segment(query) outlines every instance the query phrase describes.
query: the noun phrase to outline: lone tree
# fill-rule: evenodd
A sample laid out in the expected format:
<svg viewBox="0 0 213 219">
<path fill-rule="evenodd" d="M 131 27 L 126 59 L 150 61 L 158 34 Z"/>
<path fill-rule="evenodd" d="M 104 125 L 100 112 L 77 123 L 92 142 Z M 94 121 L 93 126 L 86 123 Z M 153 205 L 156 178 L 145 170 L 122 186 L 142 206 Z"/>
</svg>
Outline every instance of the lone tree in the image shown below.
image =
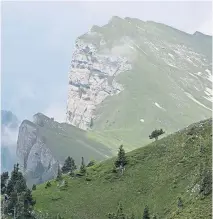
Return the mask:
<svg viewBox="0 0 213 219">
<path fill-rule="evenodd" d="M 62 173 L 65 173 L 72 172 L 78 168 L 76 167 L 74 159 L 69 156 L 68 157 L 67 159 L 66 159 L 64 164 L 61 170 L 62 170 Z"/>
<path fill-rule="evenodd" d="M 156 130 L 158 129 L 154 130 L 151 134 L 152 135 L 149 135 L 150 140 L 151 139 L 155 138 L 155 140 L 158 140 L 158 137 L 163 134 L 165 133 L 162 129 Z"/>
<path fill-rule="evenodd" d="M 122 166 L 123 168 L 127 163 L 127 161 L 125 151 L 123 148 L 123 146 L 122 144 L 119 148 L 119 149 L 116 161 L 115 162 L 115 166 L 118 167 Z"/>
<path fill-rule="evenodd" d="M 84 158 L 82 156 L 82 160 L 80 168 L 80 172 L 81 174 L 85 174 L 86 172 L 86 167 L 84 162 Z"/>
<path fill-rule="evenodd" d="M 143 217 L 142 219 L 150 219 L 149 210 L 147 205 L 144 210 Z"/>
</svg>

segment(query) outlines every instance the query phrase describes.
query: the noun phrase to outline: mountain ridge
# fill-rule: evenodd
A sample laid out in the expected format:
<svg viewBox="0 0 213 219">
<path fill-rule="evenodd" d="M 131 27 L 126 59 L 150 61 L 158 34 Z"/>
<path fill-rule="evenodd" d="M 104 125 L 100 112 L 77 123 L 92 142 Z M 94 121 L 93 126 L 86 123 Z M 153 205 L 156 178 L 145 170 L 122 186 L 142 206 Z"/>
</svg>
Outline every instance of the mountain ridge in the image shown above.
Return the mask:
<svg viewBox="0 0 213 219">
<path fill-rule="evenodd" d="M 107 157 L 112 156 L 112 152 L 106 146 L 87 137 L 85 131 L 78 129 L 75 127 L 67 124 L 55 122 L 54 118 L 50 118 L 45 115 L 41 113 L 38 113 L 33 116 L 33 121 L 25 120 L 22 122 L 19 128 L 19 132 L 17 144 L 17 150 L 16 152 L 20 166 L 21 171 L 23 172 L 29 186 L 33 184 L 38 184 L 46 181 L 53 178 L 57 175 L 58 166 L 62 165 L 67 156 L 72 156 L 75 160 L 77 165 L 79 165 L 81 157 L 84 156 L 85 158 L 85 162 L 88 162 L 93 159 L 100 160 L 106 159 Z"/>
<path fill-rule="evenodd" d="M 115 16 L 105 25 L 101 27 L 95 26 L 88 32 L 77 38 L 69 73 L 69 77 L 67 109 L 67 122 L 82 129 L 92 131 L 93 136 L 99 138 L 101 134 L 105 138 L 112 139 L 111 144 L 119 139 L 131 145 L 139 145 L 148 143 L 147 137 L 154 127 L 164 128 L 167 133 L 171 133 L 188 125 L 194 122 L 207 118 L 211 115 L 212 91 L 212 68 L 211 57 L 212 37 L 195 36 L 160 23 L 152 22 L 145 22 L 131 18 L 123 19 Z"/>
</svg>

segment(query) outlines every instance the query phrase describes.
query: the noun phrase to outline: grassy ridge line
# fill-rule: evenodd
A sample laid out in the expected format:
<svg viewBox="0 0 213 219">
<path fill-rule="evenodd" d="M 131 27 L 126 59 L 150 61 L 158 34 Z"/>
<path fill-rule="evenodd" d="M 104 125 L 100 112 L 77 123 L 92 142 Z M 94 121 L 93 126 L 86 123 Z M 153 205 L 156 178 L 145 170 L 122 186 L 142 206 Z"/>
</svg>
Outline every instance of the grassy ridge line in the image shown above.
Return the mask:
<svg viewBox="0 0 213 219">
<path fill-rule="evenodd" d="M 207 120 L 195 124 L 181 131 L 177 132 L 147 146 L 128 153 L 128 163 L 124 175 L 121 177 L 112 172 L 112 166 L 115 158 L 102 162 L 88 169 L 88 177 L 92 181 L 86 181 L 85 178 L 70 179 L 68 175 L 63 177 L 68 180 L 68 189 L 62 192 L 57 186 L 56 182 L 52 182 L 52 187 L 45 189 L 45 185 L 39 185 L 37 189 L 33 194 L 37 201 L 36 208 L 43 211 L 48 211 L 52 216 L 57 214 L 58 212 L 67 219 L 73 218 L 76 219 L 105 219 L 108 212 L 115 212 L 118 202 L 122 201 L 126 213 L 135 212 L 137 218 L 141 218 L 144 207 L 148 205 L 152 214 L 155 213 L 159 215 L 159 218 L 168 219 L 183 219 L 187 218 L 200 219 L 211 219 L 211 195 L 202 198 L 199 194 L 197 187 L 201 183 L 200 170 L 202 164 L 207 170 L 211 170 L 212 139 L 211 135 L 212 129 L 212 120 Z M 183 201 L 183 209 L 178 215 L 177 201 L 177 197 L 181 197 Z M 200 152 L 200 145 L 204 145 L 204 152 Z M 193 134 L 189 135 L 190 129 Z"/>
</svg>

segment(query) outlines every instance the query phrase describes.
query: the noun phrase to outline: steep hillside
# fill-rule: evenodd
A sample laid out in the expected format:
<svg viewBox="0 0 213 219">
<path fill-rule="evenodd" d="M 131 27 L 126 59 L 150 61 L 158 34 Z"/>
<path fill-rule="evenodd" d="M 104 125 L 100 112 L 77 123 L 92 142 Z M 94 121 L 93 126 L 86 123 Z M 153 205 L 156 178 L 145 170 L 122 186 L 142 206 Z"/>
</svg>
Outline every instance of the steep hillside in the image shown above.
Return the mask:
<svg viewBox="0 0 213 219">
<path fill-rule="evenodd" d="M 107 213 L 116 211 L 117 204 L 121 201 L 124 207 L 124 212 L 130 214 L 134 212 L 137 219 L 141 218 L 145 205 L 148 205 L 151 215 L 158 214 L 157 218 L 168 219 L 211 219 L 211 184 L 212 180 L 211 175 L 212 133 L 212 118 L 192 125 L 184 129 L 141 148 L 128 153 L 127 158 L 128 162 L 123 175 L 113 172 L 113 158 L 95 165 L 87 169 L 87 176 L 83 177 L 71 178 L 67 175 L 62 176 L 68 181 L 68 187 L 63 190 L 58 187 L 56 182 L 52 180 L 52 186 L 46 189 L 44 185 L 39 185 L 33 194 L 36 199 L 36 209 L 43 212 L 48 212 L 51 219 L 58 213 L 66 219 L 102 219 L 107 218 Z M 182 201 L 183 207 L 178 210 L 178 196 Z"/>
<path fill-rule="evenodd" d="M 102 160 L 107 158 L 112 155 L 111 151 L 105 146 L 97 142 L 91 140 L 87 138 L 85 131 L 79 129 L 71 125 L 56 122 L 52 119 L 40 113 L 39 113 L 34 116 L 34 121 L 32 122 L 27 120 L 23 121 L 19 129 L 19 132 L 17 146 L 17 151 L 18 161 L 21 167 L 29 184 L 36 183 L 40 183 L 48 180 L 56 176 L 58 167 L 58 164 L 62 164 L 67 157 L 70 156 L 74 158 L 77 164 L 79 164 L 83 155 L 87 163 L 92 159 L 98 160 Z"/>
<path fill-rule="evenodd" d="M 67 122 L 80 128 L 93 130 L 90 136 L 110 145 L 114 147 L 120 142 L 124 142 L 128 150 L 148 143 L 147 137 L 154 128 L 162 128 L 166 130 L 166 133 L 172 133 L 194 122 L 205 119 L 211 116 L 212 90 L 212 37 L 196 32 L 192 35 L 162 24 L 149 21 L 144 22 L 137 19 L 113 17 L 105 26 L 101 27 L 95 26 L 87 33 L 81 36 L 76 40 L 75 47 L 69 73 L 69 88 L 67 110 Z"/>
</svg>

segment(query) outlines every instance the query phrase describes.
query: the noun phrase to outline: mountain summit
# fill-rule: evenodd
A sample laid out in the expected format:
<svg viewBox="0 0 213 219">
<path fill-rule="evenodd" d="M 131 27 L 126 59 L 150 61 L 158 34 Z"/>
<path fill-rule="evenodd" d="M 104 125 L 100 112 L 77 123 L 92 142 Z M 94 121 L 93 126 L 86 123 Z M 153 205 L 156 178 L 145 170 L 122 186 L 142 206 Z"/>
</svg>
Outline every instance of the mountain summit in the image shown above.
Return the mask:
<svg viewBox="0 0 213 219">
<path fill-rule="evenodd" d="M 189 34 L 166 25 L 150 21 L 144 22 L 138 19 L 130 18 L 123 19 L 115 16 L 107 24 L 101 27 L 97 26 L 93 26 L 89 32 L 79 37 L 76 41 L 69 74 L 69 88 L 67 108 L 67 122 L 82 129 L 95 131 L 96 138 L 107 139 L 112 139 L 111 144 L 115 141 L 123 141 L 129 145 L 133 145 L 144 144 L 148 142 L 147 136 L 156 128 L 163 128 L 167 133 L 171 133 L 180 129 L 194 122 L 205 119 L 211 116 L 212 111 L 211 107 L 212 101 L 212 37 L 197 32 L 194 34 Z"/>
</svg>

